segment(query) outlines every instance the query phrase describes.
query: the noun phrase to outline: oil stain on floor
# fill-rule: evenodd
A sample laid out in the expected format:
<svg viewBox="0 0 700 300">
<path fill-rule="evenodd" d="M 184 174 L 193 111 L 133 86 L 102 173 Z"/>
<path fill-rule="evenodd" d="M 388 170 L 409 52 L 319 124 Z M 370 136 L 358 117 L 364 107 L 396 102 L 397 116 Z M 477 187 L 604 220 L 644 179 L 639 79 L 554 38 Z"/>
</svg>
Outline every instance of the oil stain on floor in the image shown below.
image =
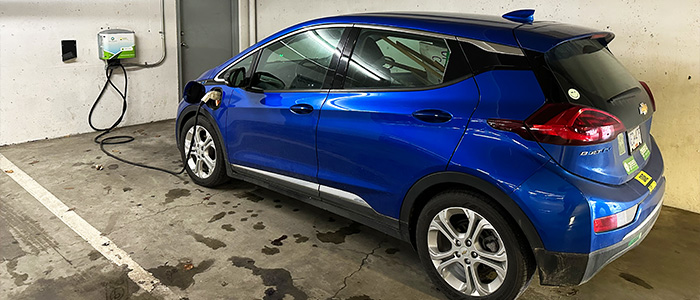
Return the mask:
<svg viewBox="0 0 700 300">
<path fill-rule="evenodd" d="M 108 299 L 112 300 L 139 299 L 156 299 L 144 291 L 139 292 L 139 287 L 132 281 L 128 278 L 127 274 L 129 270 L 125 267 L 121 268 L 110 264 L 105 267 L 93 267 L 83 272 L 70 276 L 50 280 L 42 278 L 36 280 L 19 294 L 9 295 L 8 299 Z"/>
<path fill-rule="evenodd" d="M 275 247 L 271 247 L 265 246 L 263 247 L 265 248 L 261 249 L 261 253 L 265 254 L 266 255 L 274 255 L 280 253 L 280 252 L 279 248 Z"/>
<path fill-rule="evenodd" d="M 226 212 L 221 212 L 213 216 L 212 217 L 208 222 L 209 223 L 211 223 L 221 219 L 226 215 Z"/>
<path fill-rule="evenodd" d="M 184 261 L 175 266 L 171 266 L 165 265 L 146 270 L 153 274 L 153 276 L 160 280 L 164 284 L 168 286 L 174 286 L 184 290 L 195 283 L 194 276 L 207 270 L 214 264 L 214 260 L 205 260 L 194 267 L 191 263 Z"/>
<path fill-rule="evenodd" d="M 324 232 L 326 233 L 317 232 L 317 237 L 321 242 L 328 243 L 340 244 L 345 242 L 346 236 L 359 233 L 361 232 L 361 225 L 353 221 L 349 226 L 343 227 L 336 231 L 332 232 Z"/>
<path fill-rule="evenodd" d="M 294 285 L 291 274 L 288 270 L 279 268 L 271 269 L 260 268 L 255 265 L 255 260 L 243 257 L 234 256 L 228 259 L 230 260 L 234 266 L 251 270 L 253 275 L 260 276 L 265 286 L 271 287 L 266 290 L 262 300 L 279 300 L 284 299 L 287 294 L 298 300 L 303 300 L 308 299 L 308 295 Z"/>
<path fill-rule="evenodd" d="M 210 248 L 216 250 L 216 249 L 226 247 L 225 243 L 219 240 L 212 238 L 206 237 L 200 234 L 195 233 L 191 231 L 187 231 L 187 234 L 191 235 L 196 241 L 204 244 Z"/>
<path fill-rule="evenodd" d="M 165 200 L 163 204 L 171 203 L 175 201 L 174 200 L 182 197 L 186 197 L 191 195 L 191 194 L 190 190 L 184 189 L 170 189 L 165 195 Z"/>
</svg>

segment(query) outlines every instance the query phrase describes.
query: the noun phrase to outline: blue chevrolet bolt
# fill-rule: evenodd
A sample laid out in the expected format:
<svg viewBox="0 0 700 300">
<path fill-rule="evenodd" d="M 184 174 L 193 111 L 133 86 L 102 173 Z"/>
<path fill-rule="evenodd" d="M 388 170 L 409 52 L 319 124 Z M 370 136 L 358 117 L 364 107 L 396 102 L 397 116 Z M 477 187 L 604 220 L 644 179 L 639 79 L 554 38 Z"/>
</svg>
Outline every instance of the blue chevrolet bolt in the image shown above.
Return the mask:
<svg viewBox="0 0 700 300">
<path fill-rule="evenodd" d="M 365 224 L 413 244 L 430 278 L 451 299 L 513 299 L 523 292 L 537 269 L 542 285 L 579 285 L 589 280 L 607 264 L 640 243 L 650 231 L 659 214 L 666 183 L 662 157 L 650 130 L 656 103 L 648 86 L 634 78 L 608 49 L 613 33 L 553 22 L 532 21 L 533 10 L 521 10 L 500 17 L 442 13 L 378 13 L 337 16 L 305 22 L 272 35 L 187 84 L 178 110 L 176 137 L 191 180 L 203 186 L 216 186 L 231 177 L 252 182 Z"/>
</svg>

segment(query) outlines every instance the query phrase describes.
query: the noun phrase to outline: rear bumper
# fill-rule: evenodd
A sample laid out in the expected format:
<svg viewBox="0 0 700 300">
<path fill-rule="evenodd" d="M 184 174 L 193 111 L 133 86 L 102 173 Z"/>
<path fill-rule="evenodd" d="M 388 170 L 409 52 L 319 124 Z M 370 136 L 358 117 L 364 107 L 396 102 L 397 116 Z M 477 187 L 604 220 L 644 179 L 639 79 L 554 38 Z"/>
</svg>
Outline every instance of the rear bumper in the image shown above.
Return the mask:
<svg viewBox="0 0 700 300">
<path fill-rule="evenodd" d="M 535 249 L 535 255 L 538 263 L 540 280 L 542 285 L 554 285 L 558 286 L 567 285 L 578 285 L 587 282 L 605 266 L 638 245 L 648 235 L 659 216 L 662 206 L 663 199 L 661 199 L 651 213 L 634 229 L 625 235 L 621 241 L 608 247 L 597 250 L 588 254 L 559 252 L 549 251 L 542 249 Z"/>
</svg>

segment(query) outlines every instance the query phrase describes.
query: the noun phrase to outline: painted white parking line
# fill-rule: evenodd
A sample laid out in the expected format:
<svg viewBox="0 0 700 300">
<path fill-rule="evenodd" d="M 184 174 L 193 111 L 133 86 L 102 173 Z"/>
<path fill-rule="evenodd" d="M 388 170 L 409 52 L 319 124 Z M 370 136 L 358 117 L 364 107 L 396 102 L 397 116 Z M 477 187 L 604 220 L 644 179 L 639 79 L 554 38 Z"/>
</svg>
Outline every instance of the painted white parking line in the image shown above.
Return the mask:
<svg viewBox="0 0 700 300">
<path fill-rule="evenodd" d="M 146 291 L 157 297 L 161 297 L 165 299 L 179 299 L 171 290 L 138 264 L 123 250 L 119 248 L 108 238 L 73 211 L 56 197 L 28 175 L 20 169 L 0 153 L 0 169 L 22 187 L 69 227 L 91 245 L 105 257 L 114 263 L 119 266 L 126 265 L 131 271 L 127 272 L 130 279 L 131 279 Z"/>
</svg>

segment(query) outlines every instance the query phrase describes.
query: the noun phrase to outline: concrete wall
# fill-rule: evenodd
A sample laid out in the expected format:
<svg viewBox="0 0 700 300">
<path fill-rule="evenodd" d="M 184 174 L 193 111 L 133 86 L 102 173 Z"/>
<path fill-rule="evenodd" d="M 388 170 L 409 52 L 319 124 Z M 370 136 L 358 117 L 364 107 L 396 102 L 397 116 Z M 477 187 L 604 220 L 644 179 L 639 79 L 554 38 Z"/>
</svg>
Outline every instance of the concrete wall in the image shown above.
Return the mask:
<svg viewBox="0 0 700 300">
<path fill-rule="evenodd" d="M 62 136 L 92 131 L 87 123 L 87 116 L 91 105 L 105 81 L 103 61 L 97 58 L 97 32 L 109 28 L 119 28 L 135 30 L 137 39 L 137 58 L 133 62 L 155 62 L 161 57 L 160 18 L 160 0 L 124 1 L 86 1 L 74 0 L 40 1 L 2 0 L 0 4 L 0 145 Z M 122 125 L 138 124 L 175 117 L 178 95 L 177 43 L 175 13 L 175 1 L 166 1 L 166 36 L 168 54 L 164 64 L 153 68 L 130 70 L 128 91 L 129 107 Z M 110 126 L 119 115 L 121 100 L 115 91 L 108 90 L 94 116 L 96 127 Z M 65 64 L 61 59 L 61 42 L 64 38 L 77 40 L 78 58 Z M 121 88 L 123 84 L 123 75 L 115 71 L 114 81 Z"/>
<path fill-rule="evenodd" d="M 596 0 L 547 1 L 537 0 L 526 1 L 518 0 L 511 1 L 415 0 L 387 1 L 365 0 L 313 0 L 299 1 L 277 0 L 257 0 L 257 30 L 259 39 L 287 26 L 306 20 L 324 16 L 367 11 L 448 11 L 499 15 L 512 10 L 524 8 L 536 8 L 535 19 L 560 21 L 615 32 L 617 36 L 610 48 L 638 79 L 647 81 L 655 94 L 658 110 L 655 116 L 652 132 L 656 138 L 664 155 L 668 184 L 665 204 L 700 213 L 700 1 L 690 0 L 658 1 L 654 0 L 622 1 Z"/>
</svg>

